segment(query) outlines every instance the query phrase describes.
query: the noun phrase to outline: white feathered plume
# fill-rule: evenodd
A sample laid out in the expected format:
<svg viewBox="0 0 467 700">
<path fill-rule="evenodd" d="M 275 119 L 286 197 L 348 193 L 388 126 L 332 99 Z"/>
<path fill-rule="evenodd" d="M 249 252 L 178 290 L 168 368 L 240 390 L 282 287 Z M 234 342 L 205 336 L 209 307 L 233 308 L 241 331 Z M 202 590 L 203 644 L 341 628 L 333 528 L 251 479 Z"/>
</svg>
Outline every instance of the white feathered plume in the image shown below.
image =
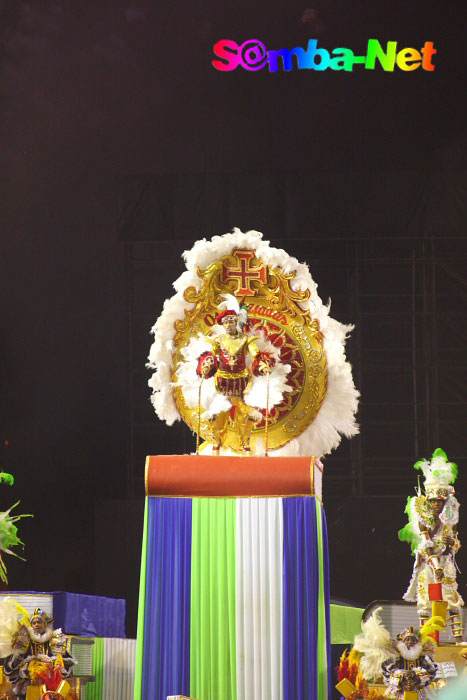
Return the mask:
<svg viewBox="0 0 467 700">
<path fill-rule="evenodd" d="M 225 299 L 218 306 L 219 311 L 226 310 L 230 309 L 235 311 L 238 315 L 240 311 L 240 306 L 238 300 L 234 295 L 228 293 L 221 296 Z"/>
<path fill-rule="evenodd" d="M 382 673 L 381 667 L 384 662 L 391 658 L 395 658 L 397 654 L 393 647 L 389 631 L 384 627 L 380 615 L 382 608 L 378 607 L 366 621 L 361 623 L 362 633 L 355 637 L 353 648 L 363 654 L 360 660 L 360 668 L 363 678 L 369 681 L 381 677 Z"/>
<path fill-rule="evenodd" d="M 165 302 L 163 311 L 153 327 L 154 340 L 148 359 L 148 367 L 155 370 L 148 383 L 153 392 L 151 399 L 158 416 L 170 425 L 181 418 L 174 400 L 171 382 L 171 369 L 175 331 L 175 321 L 184 318 L 185 312 L 193 307 L 183 296 L 185 289 L 191 285 L 199 292 L 202 282 L 197 273 L 198 268 L 203 270 L 224 256 L 230 255 L 235 248 L 255 250 L 257 258 L 265 264 L 274 268 L 279 268 L 286 274 L 296 274 L 290 283 L 294 291 L 310 291 L 309 299 L 300 306 L 318 320 L 324 337 L 323 344 L 327 359 L 328 380 L 326 394 L 319 412 L 311 424 L 302 434 L 278 450 L 270 451 L 276 455 L 314 455 L 320 458 L 338 446 L 343 435 L 350 437 L 358 433 L 358 426 L 355 419 L 359 394 L 353 383 L 351 368 L 345 357 L 345 340 L 353 327 L 344 325 L 329 316 L 329 306 L 324 305 L 317 292 L 317 286 L 311 276 L 307 265 L 288 255 L 284 250 L 271 247 L 258 231 L 241 232 L 237 227 L 231 233 L 213 237 L 209 242 L 205 239 L 197 241 L 191 250 L 183 254 L 188 269 L 174 283 L 176 294 Z M 248 400 L 258 406 L 257 400 L 251 392 Z"/>
<path fill-rule="evenodd" d="M 432 485 L 449 485 L 454 483 L 458 475 L 458 468 L 456 464 L 449 461 L 445 452 L 441 448 L 437 448 L 433 453 L 431 460 L 421 460 L 415 463 L 414 468 L 422 471 L 425 478 L 425 487 Z"/>
<path fill-rule="evenodd" d="M 18 634 L 22 625 L 25 624 L 29 625 L 30 621 L 28 612 L 18 603 L 8 596 L 0 602 L 0 658 L 6 657 L 18 651 L 13 645 L 15 638 Z"/>
</svg>

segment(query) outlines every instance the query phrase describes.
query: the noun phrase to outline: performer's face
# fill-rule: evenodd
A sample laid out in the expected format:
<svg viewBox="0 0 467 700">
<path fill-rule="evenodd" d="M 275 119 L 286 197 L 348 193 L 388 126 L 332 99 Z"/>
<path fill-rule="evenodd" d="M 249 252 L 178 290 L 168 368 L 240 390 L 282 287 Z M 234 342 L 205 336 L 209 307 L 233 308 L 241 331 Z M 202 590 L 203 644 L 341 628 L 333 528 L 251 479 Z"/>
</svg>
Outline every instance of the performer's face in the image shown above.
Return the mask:
<svg viewBox="0 0 467 700">
<path fill-rule="evenodd" d="M 41 618 L 37 617 L 32 619 L 31 624 L 32 628 L 36 634 L 43 634 L 46 630 L 46 624 Z"/>
<path fill-rule="evenodd" d="M 409 649 L 417 644 L 419 640 L 418 639 L 415 635 L 408 635 L 404 640 L 405 646 Z"/>
<path fill-rule="evenodd" d="M 435 515 L 439 515 L 442 511 L 445 503 L 443 499 L 439 499 L 435 498 L 429 500 L 433 511 Z"/>
<path fill-rule="evenodd" d="M 237 316 L 227 316 L 222 319 L 222 324 L 228 335 L 236 335 L 237 331 Z"/>
</svg>

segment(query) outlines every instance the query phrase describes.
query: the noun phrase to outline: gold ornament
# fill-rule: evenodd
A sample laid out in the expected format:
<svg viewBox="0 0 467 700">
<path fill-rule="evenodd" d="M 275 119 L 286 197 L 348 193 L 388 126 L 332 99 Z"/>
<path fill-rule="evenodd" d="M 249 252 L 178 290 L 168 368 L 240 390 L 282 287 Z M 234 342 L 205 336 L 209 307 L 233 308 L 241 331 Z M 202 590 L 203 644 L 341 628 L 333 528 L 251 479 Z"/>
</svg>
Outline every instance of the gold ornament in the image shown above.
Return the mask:
<svg viewBox="0 0 467 700">
<path fill-rule="evenodd" d="M 326 393 L 327 383 L 327 366 L 319 324 L 301 305 L 310 297 L 309 291 L 293 290 L 291 285 L 296 273 L 287 274 L 278 268 L 271 268 L 256 257 L 255 251 L 237 249 L 204 269 L 197 271 L 202 283 L 199 291 L 189 286 L 184 293 L 184 299 L 193 305 L 193 309 L 185 312 L 185 318 L 175 322 L 174 354 L 172 368 L 172 382 L 177 383 L 177 368 L 184 359 L 182 352 L 192 337 L 202 334 L 209 337 L 224 294 L 233 294 L 248 310 L 250 330 L 257 336 L 263 332 L 279 351 L 281 363 L 292 366 L 286 381 L 293 390 L 285 393 L 283 401 L 269 410 L 266 424 L 266 409 L 261 410 L 262 418 L 256 421 L 251 436 L 251 448 L 254 453 L 256 440 L 264 441 L 267 434 L 268 449 L 277 449 L 302 433 L 316 417 Z M 186 404 L 181 386 L 174 386 L 175 403 L 182 418 L 193 432 L 212 445 L 215 441 L 212 422 L 204 418 L 198 407 L 191 408 Z M 224 446 L 242 453 L 242 437 L 236 433 L 233 422 L 229 421 Z"/>
<path fill-rule="evenodd" d="M 421 519 L 424 524 L 428 525 L 433 525 L 434 521 L 434 516 L 432 506 L 430 502 L 426 497 L 427 496 L 417 496 L 415 500 L 415 510 Z"/>
</svg>

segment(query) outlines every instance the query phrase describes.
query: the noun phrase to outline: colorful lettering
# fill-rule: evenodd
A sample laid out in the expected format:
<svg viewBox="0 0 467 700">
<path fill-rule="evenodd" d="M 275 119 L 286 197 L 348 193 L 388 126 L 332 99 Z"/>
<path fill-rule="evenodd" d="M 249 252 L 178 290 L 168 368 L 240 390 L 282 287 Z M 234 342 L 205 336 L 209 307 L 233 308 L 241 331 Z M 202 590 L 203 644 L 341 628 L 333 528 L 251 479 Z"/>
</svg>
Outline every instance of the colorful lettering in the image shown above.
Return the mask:
<svg viewBox="0 0 467 700">
<path fill-rule="evenodd" d="M 222 39 L 213 46 L 214 54 L 221 60 L 213 60 L 212 65 L 219 71 L 233 71 L 239 66 L 248 71 L 257 71 L 268 65 L 269 72 L 274 73 L 281 69 L 289 73 L 293 68 L 320 71 L 328 70 L 352 72 L 355 65 L 363 65 L 366 70 L 374 70 L 378 66 L 386 72 L 394 72 L 395 66 L 405 72 L 412 72 L 421 67 L 426 71 L 435 71 L 432 59 L 437 52 L 433 42 L 425 42 L 420 50 L 408 47 L 397 50 L 397 41 L 388 41 L 385 49 L 378 39 L 369 39 L 367 43 L 367 51 L 365 55 L 355 55 L 351 48 L 337 47 L 330 52 L 324 48 L 318 48 L 316 39 L 309 39 L 306 50 L 300 46 L 290 49 L 267 50 L 264 44 L 257 39 L 249 39 L 239 46 L 234 40 Z"/>
<path fill-rule="evenodd" d="M 326 70 L 330 63 L 330 57 L 329 52 L 325 49 L 317 49 L 317 40 L 312 39 L 308 41 L 307 60 L 309 63 L 308 67 L 318 71 Z M 318 62 L 316 62 L 316 57 L 318 57 Z"/>
<path fill-rule="evenodd" d="M 212 65 L 218 70 L 223 71 L 232 71 L 240 64 L 239 47 L 236 42 L 226 39 L 224 39 L 217 42 L 214 46 L 214 53 L 226 62 L 215 60 L 212 61 Z"/>
<path fill-rule="evenodd" d="M 283 49 L 275 51 L 271 49 L 268 53 L 269 69 L 270 72 L 275 72 L 279 70 L 278 62 L 278 58 L 281 57 L 284 71 L 289 71 L 293 69 L 292 56 L 296 56 L 299 69 L 304 68 L 309 68 L 307 54 L 304 49 L 300 47 L 297 47 L 291 50 Z"/>
<path fill-rule="evenodd" d="M 355 58 L 361 58 L 359 57 L 355 57 L 353 51 L 349 49 L 340 47 L 333 50 L 332 53 L 334 57 L 330 62 L 330 67 L 334 70 L 339 70 L 352 71 L 355 62 Z"/>
<path fill-rule="evenodd" d="M 422 56 L 423 54 L 422 68 L 427 71 L 435 71 L 435 66 L 431 62 L 432 55 L 438 52 L 434 47 L 433 42 L 425 42 L 424 46 L 421 50 Z"/>
<path fill-rule="evenodd" d="M 386 53 L 383 50 L 379 41 L 375 39 L 370 39 L 368 42 L 366 59 L 364 68 L 373 70 L 377 59 L 385 71 L 393 71 L 395 63 L 397 42 L 393 41 L 387 42 Z"/>
<path fill-rule="evenodd" d="M 396 60 L 399 68 L 404 71 L 412 71 L 417 69 L 421 65 L 421 61 L 422 55 L 415 49 L 411 48 L 407 48 L 398 52 Z"/>
</svg>

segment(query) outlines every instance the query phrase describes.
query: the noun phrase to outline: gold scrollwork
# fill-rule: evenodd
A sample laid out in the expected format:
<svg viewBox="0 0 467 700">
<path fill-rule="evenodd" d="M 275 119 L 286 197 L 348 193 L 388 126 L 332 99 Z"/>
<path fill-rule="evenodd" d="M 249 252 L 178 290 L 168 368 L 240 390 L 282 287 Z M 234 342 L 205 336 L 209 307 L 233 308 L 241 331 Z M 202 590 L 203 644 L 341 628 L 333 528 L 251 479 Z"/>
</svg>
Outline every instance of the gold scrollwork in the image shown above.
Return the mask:
<svg viewBox="0 0 467 700">
<path fill-rule="evenodd" d="M 184 359 L 182 352 L 193 336 L 201 333 L 209 336 L 223 293 L 234 293 L 240 287 L 250 290 L 248 297 L 239 297 L 239 302 L 247 304 L 250 321 L 253 331 L 262 329 L 280 352 L 281 361 L 292 366 L 287 381 L 292 390 L 285 393 L 283 402 L 271 410 L 269 418 L 269 448 L 277 449 L 299 435 L 310 425 L 320 409 L 327 387 L 327 365 L 319 323 L 301 305 L 309 299 L 310 291 L 294 290 L 291 285 L 295 275 L 285 273 L 278 268 L 270 268 L 249 251 L 233 251 L 231 255 L 222 258 L 203 270 L 197 269 L 201 284 L 199 290 L 190 285 L 184 292 L 184 299 L 194 306 L 186 311 L 184 318 L 175 322 L 174 353 L 172 367 L 172 382 L 177 383 L 177 368 Z M 174 385 L 174 398 L 182 418 L 195 433 L 198 429 L 198 410 L 187 406 L 181 388 Z M 265 426 L 264 419 L 257 422 L 250 438 L 253 451 L 257 440 L 264 440 Z M 200 436 L 210 443 L 213 437 L 211 423 L 201 416 Z M 227 445 L 234 450 L 242 451 L 239 439 L 232 430 L 228 431 Z M 266 272 L 248 277 L 250 269 L 256 273 L 264 267 Z M 232 269 L 241 277 L 240 282 L 232 276 Z M 223 275 L 225 265 L 230 275 Z"/>
</svg>

